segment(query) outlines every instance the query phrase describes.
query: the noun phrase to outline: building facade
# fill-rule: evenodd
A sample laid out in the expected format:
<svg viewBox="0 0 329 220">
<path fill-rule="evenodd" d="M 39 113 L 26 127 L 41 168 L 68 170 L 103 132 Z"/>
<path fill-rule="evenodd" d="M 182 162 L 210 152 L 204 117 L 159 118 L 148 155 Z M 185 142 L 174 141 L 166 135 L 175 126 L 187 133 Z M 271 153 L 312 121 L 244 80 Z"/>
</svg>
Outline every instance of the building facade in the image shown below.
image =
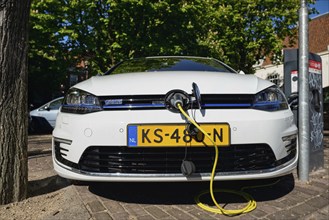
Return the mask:
<svg viewBox="0 0 329 220">
<path fill-rule="evenodd" d="M 314 18 L 309 22 L 309 51 L 313 53 L 317 54 L 321 57 L 322 63 L 322 80 L 323 88 L 329 87 L 329 13 L 327 13 Z M 283 84 L 284 78 L 284 71 L 283 64 L 275 65 L 270 62 L 266 59 L 261 64 L 255 67 L 256 69 L 255 75 L 261 78 L 269 80 L 280 86 L 284 85 Z M 298 39 L 294 46 L 289 48 L 298 48 Z"/>
</svg>

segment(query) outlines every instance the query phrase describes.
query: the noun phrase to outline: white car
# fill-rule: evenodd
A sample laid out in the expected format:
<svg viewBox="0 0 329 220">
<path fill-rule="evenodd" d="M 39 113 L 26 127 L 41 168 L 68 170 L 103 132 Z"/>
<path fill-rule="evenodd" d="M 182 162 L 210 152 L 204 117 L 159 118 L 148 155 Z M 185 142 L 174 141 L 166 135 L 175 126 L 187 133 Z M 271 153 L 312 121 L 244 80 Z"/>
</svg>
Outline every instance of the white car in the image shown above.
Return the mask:
<svg viewBox="0 0 329 220">
<path fill-rule="evenodd" d="M 43 131 L 47 130 L 51 130 L 55 127 L 56 119 L 59 109 L 62 104 L 64 97 L 59 97 L 45 104 L 40 107 L 30 111 L 29 116 L 30 119 L 29 124 L 30 130 L 34 131 L 38 131 L 43 130 Z"/>
<path fill-rule="evenodd" d="M 298 158 L 297 131 L 293 115 L 282 92 L 274 84 L 251 75 L 241 75 L 217 59 L 197 57 L 149 57 L 125 61 L 115 66 L 102 76 L 96 76 L 73 86 L 68 92 L 59 113 L 53 133 L 53 161 L 56 172 L 62 177 L 83 181 L 202 181 L 210 179 L 215 156 L 215 144 L 219 151 L 219 157 L 214 180 L 235 180 L 273 178 L 291 173 L 296 167 Z M 191 120 L 184 116 L 183 111 L 190 116 Z M 195 126 L 190 120 L 196 121 Z M 201 130 L 196 126 L 201 126 Z"/>
</svg>

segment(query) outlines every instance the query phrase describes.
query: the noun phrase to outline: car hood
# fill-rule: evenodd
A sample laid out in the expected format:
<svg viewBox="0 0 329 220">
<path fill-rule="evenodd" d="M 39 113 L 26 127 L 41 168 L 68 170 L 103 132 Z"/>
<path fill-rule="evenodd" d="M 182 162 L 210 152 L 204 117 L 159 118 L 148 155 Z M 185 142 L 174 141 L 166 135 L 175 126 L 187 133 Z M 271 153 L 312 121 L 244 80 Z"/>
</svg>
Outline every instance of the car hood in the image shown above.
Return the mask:
<svg viewBox="0 0 329 220">
<path fill-rule="evenodd" d="M 232 73 L 208 72 L 190 72 L 180 71 L 178 72 L 152 72 L 132 73 L 101 76 L 95 76 L 74 86 L 74 88 L 80 89 L 98 96 L 119 95 L 136 95 L 159 94 L 165 94 L 174 89 L 178 89 L 183 90 L 188 93 L 192 93 L 192 83 L 195 82 L 199 87 L 201 94 L 254 94 L 273 85 L 273 83 L 259 78 L 253 75 L 243 75 Z"/>
</svg>

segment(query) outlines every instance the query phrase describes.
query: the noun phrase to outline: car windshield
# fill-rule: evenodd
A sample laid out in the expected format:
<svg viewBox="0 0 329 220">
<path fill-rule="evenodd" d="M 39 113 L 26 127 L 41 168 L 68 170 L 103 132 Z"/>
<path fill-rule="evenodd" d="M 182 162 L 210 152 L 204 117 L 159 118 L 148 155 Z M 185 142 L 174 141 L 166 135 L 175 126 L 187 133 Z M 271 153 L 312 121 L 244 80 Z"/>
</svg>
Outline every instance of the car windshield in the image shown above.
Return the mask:
<svg viewBox="0 0 329 220">
<path fill-rule="evenodd" d="M 152 57 L 148 58 L 142 58 L 129 60 L 122 62 L 115 66 L 107 72 L 104 75 L 113 74 L 131 73 L 138 72 L 146 72 L 169 71 L 197 71 L 220 72 L 228 72 L 235 73 L 235 71 L 226 65 L 217 60 L 209 58 L 187 57 Z"/>
</svg>

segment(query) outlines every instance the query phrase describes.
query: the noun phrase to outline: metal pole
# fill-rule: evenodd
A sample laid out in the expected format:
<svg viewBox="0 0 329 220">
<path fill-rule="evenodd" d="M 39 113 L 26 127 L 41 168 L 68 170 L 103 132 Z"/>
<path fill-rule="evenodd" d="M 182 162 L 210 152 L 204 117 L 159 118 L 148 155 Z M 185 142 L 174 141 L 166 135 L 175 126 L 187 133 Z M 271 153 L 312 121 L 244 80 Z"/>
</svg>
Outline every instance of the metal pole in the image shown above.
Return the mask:
<svg viewBox="0 0 329 220">
<path fill-rule="evenodd" d="M 298 87 L 299 97 L 299 103 L 298 101 L 299 108 L 298 112 L 299 130 L 299 135 L 298 139 L 299 143 L 299 170 L 298 168 L 299 179 L 302 181 L 309 181 L 309 154 L 310 140 L 309 109 L 309 62 L 308 39 L 308 15 L 307 0 L 300 0 L 301 6 L 299 12 L 299 59 L 298 57 L 299 65 L 299 78 L 298 82 L 299 88 Z"/>
</svg>

